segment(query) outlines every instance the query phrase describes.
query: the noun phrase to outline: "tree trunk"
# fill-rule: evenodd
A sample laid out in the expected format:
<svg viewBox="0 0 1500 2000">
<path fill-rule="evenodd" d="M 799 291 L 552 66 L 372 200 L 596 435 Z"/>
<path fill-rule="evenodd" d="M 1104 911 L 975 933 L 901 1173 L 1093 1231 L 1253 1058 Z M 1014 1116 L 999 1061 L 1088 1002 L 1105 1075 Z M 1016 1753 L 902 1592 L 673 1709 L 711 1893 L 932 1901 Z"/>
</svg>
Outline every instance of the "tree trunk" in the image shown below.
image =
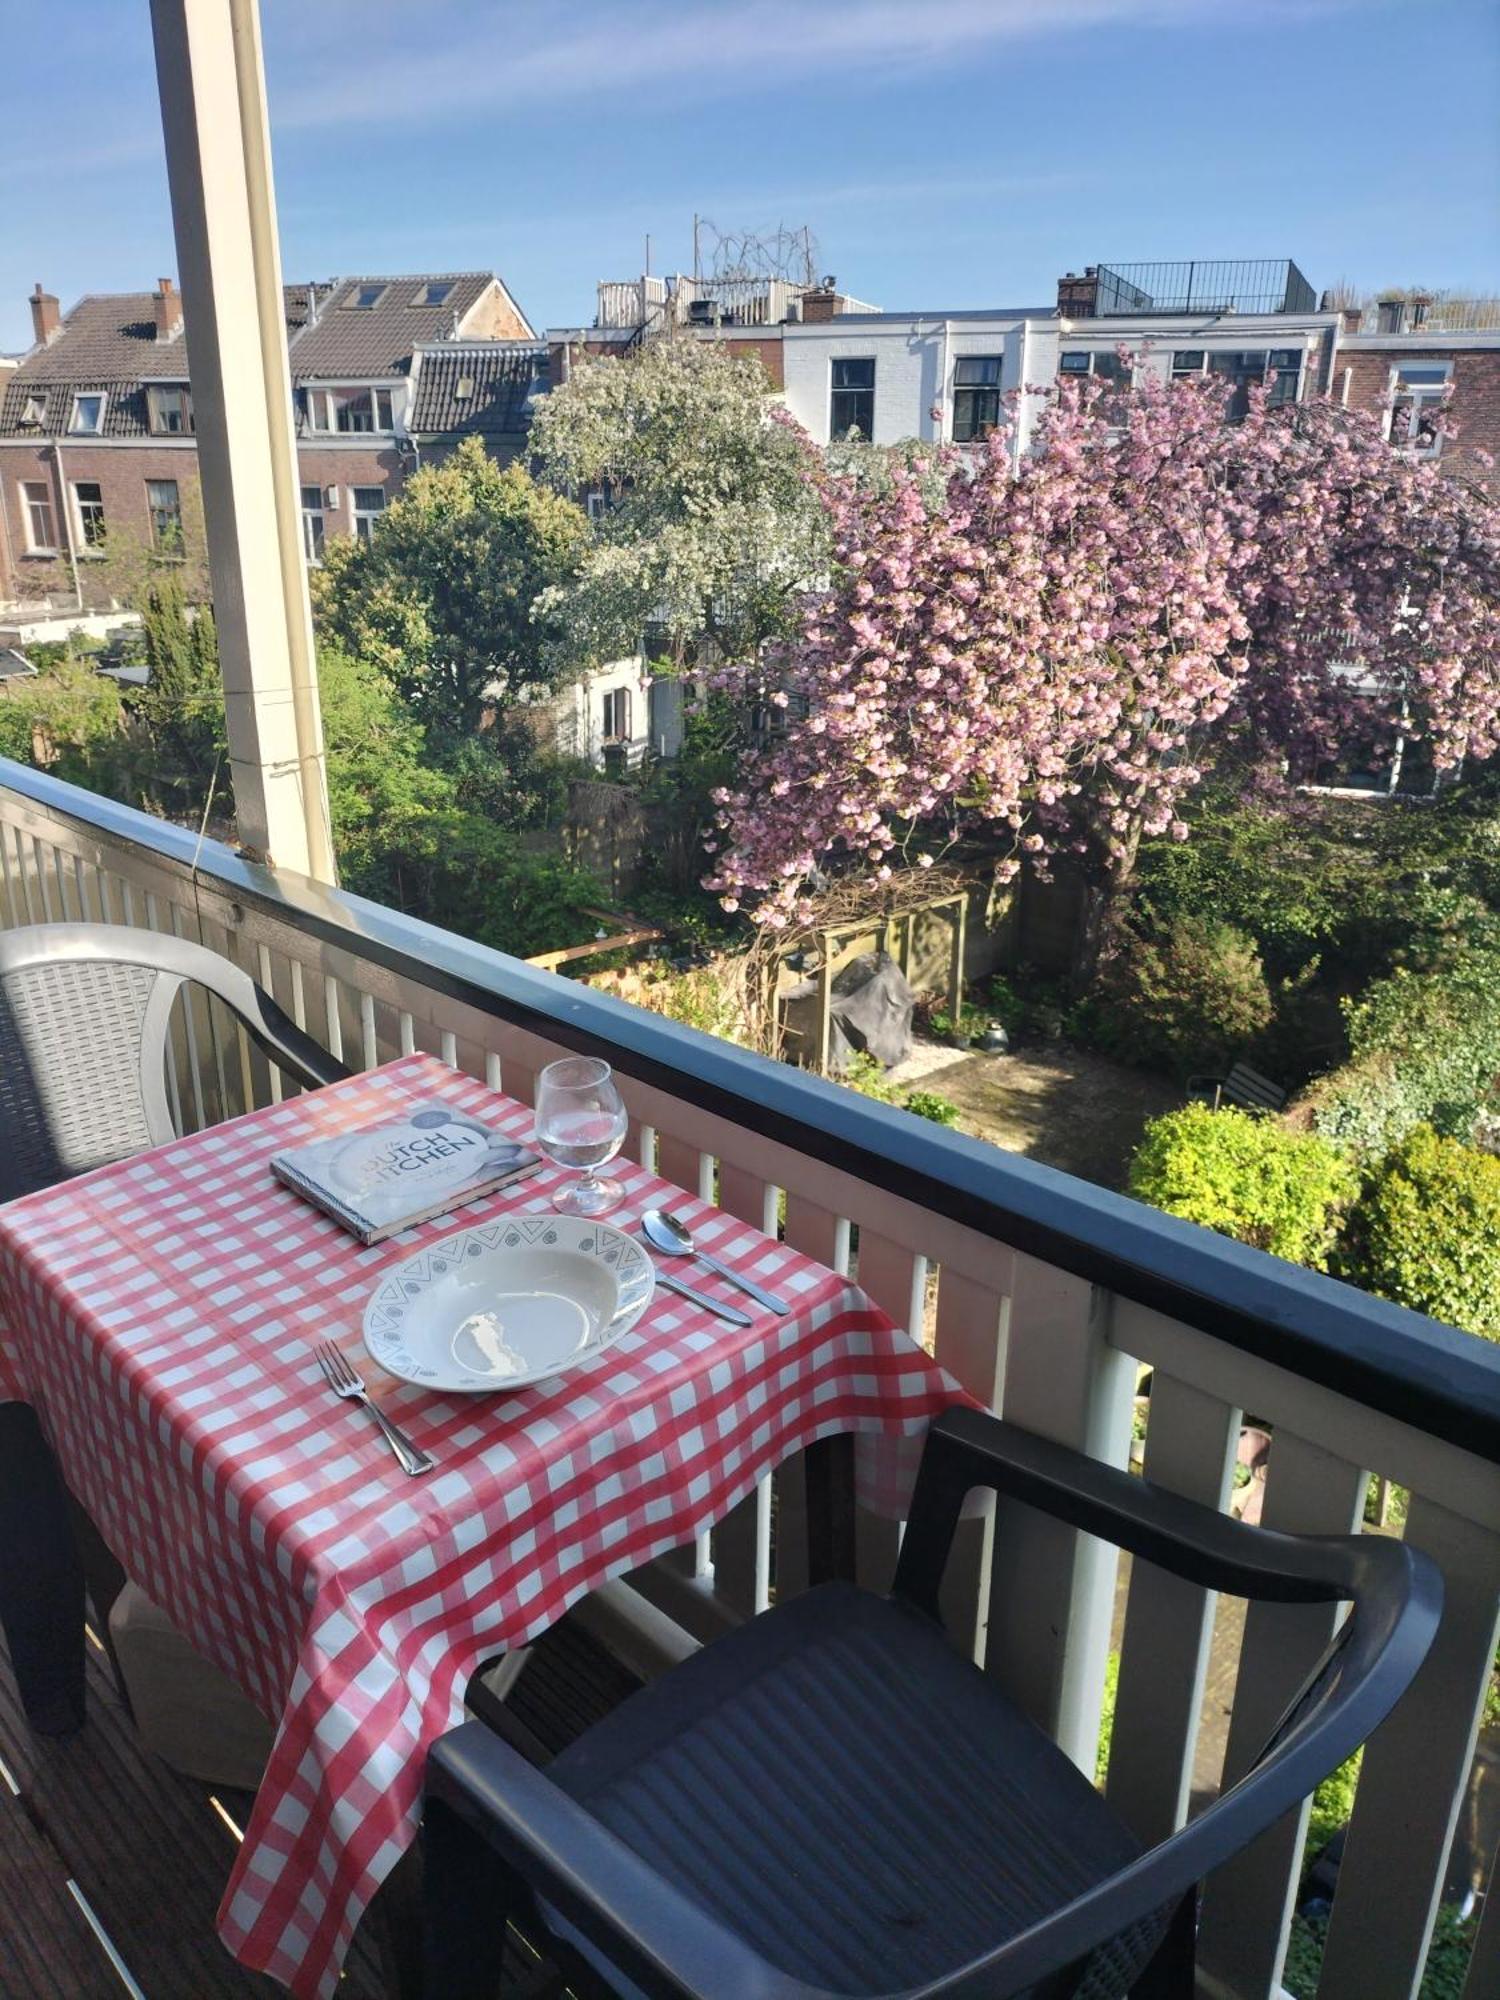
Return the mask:
<svg viewBox="0 0 1500 2000">
<path fill-rule="evenodd" d="M 1109 881 L 1091 876 L 1085 879 L 1083 902 L 1075 935 L 1073 956 L 1069 979 L 1070 992 L 1075 999 L 1085 996 L 1096 978 L 1112 898 Z"/>
</svg>

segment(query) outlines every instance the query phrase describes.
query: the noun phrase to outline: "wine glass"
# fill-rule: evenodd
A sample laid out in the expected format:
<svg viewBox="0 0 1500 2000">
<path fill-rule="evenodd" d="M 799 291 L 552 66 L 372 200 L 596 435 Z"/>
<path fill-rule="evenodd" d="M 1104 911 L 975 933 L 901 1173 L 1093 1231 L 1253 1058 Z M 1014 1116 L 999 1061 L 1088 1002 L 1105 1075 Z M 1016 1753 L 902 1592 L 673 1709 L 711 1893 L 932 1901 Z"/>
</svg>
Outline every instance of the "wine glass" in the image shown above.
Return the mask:
<svg viewBox="0 0 1500 2000">
<path fill-rule="evenodd" d="M 627 1128 L 627 1115 L 607 1061 L 589 1057 L 568 1057 L 546 1066 L 539 1074 L 535 1110 L 536 1142 L 543 1154 L 557 1167 L 583 1168 L 583 1179 L 557 1192 L 553 1205 L 563 1213 L 586 1217 L 601 1215 L 621 1201 L 624 1191 L 620 1181 L 598 1177 L 596 1169 L 611 1160 L 621 1148 Z"/>
</svg>

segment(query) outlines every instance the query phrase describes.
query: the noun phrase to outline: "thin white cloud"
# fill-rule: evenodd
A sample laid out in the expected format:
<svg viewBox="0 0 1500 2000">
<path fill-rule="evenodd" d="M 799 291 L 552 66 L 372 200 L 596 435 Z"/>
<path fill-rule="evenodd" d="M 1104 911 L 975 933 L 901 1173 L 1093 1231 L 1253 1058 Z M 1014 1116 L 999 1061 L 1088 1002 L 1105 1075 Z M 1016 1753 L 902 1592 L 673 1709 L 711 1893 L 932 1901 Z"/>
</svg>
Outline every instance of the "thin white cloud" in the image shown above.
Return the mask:
<svg viewBox="0 0 1500 2000">
<path fill-rule="evenodd" d="M 626 145 L 636 124 L 672 111 L 674 92 L 704 96 L 743 95 L 800 85 L 823 76 L 932 67 L 998 45 L 1121 26 L 1209 26 L 1243 19 L 1243 7 L 1225 0 L 602 0 L 580 0 L 556 10 L 472 0 L 433 0 L 414 9 L 308 9 L 289 0 L 269 0 L 267 30 L 294 45 L 290 82 L 273 92 L 272 119 L 283 128 L 378 122 L 412 125 L 479 110 L 550 111 L 567 102 L 603 97 Z M 1364 0 L 1260 0 L 1262 16 L 1304 17 L 1361 4 Z"/>
</svg>

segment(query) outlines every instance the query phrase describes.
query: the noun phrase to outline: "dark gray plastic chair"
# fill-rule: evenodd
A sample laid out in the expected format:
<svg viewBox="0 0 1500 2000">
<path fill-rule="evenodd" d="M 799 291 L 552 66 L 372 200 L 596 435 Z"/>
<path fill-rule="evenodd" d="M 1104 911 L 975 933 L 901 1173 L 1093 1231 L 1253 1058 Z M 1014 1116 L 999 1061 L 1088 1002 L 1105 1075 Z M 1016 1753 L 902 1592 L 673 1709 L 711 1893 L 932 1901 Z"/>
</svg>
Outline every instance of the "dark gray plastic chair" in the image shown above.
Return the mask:
<svg viewBox="0 0 1500 2000">
<path fill-rule="evenodd" d="M 185 983 L 201 986 L 232 1010 L 258 1047 L 297 1082 L 312 1088 L 349 1075 L 345 1067 L 300 1029 L 248 975 L 225 958 L 196 943 L 148 930 L 82 923 L 56 923 L 0 933 L 0 1200 L 8 1200 L 174 1138 L 166 1076 L 172 1006 Z"/>
<path fill-rule="evenodd" d="M 1191 1995 L 1196 1884 L 1309 1794 L 1382 1720 L 1421 1666 L 1441 1615 L 1441 1577 L 1424 1554 L 1384 1537 L 1298 1538 L 1251 1528 L 976 1411 L 951 1410 L 932 1427 L 890 1598 L 828 1584 L 754 1619 L 626 1701 L 542 1770 L 480 1722 L 443 1737 L 429 1756 L 425 1818 L 427 1990 L 451 2000 L 493 2000 L 507 1915 L 514 1915 L 565 1968 L 614 1992 L 752 2000 L 901 1995 L 903 2000 L 1117 2000 L 1120 1995 Z M 971 1487 L 989 1487 L 1206 1587 L 1269 1600 L 1352 1603 L 1337 1638 L 1251 1772 L 1186 1827 L 1146 1853 L 1085 1777 L 940 1631 L 937 1593 L 961 1505 Z"/>
</svg>

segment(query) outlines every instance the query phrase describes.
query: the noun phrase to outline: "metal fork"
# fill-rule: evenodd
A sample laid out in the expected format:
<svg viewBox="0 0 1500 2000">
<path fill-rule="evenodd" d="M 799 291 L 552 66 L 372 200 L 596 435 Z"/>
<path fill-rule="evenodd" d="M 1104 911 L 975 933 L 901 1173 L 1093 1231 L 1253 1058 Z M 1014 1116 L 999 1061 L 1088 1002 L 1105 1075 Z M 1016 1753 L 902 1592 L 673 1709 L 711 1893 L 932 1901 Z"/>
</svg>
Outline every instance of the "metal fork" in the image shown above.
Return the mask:
<svg viewBox="0 0 1500 2000">
<path fill-rule="evenodd" d="M 368 1394 L 362 1379 L 338 1347 L 329 1340 L 317 1344 L 315 1351 L 320 1368 L 330 1388 L 342 1399 L 359 1402 L 369 1411 L 404 1470 L 413 1476 L 433 1470 L 435 1462 L 430 1456 L 413 1445 L 400 1429 L 388 1419 Z"/>
</svg>

